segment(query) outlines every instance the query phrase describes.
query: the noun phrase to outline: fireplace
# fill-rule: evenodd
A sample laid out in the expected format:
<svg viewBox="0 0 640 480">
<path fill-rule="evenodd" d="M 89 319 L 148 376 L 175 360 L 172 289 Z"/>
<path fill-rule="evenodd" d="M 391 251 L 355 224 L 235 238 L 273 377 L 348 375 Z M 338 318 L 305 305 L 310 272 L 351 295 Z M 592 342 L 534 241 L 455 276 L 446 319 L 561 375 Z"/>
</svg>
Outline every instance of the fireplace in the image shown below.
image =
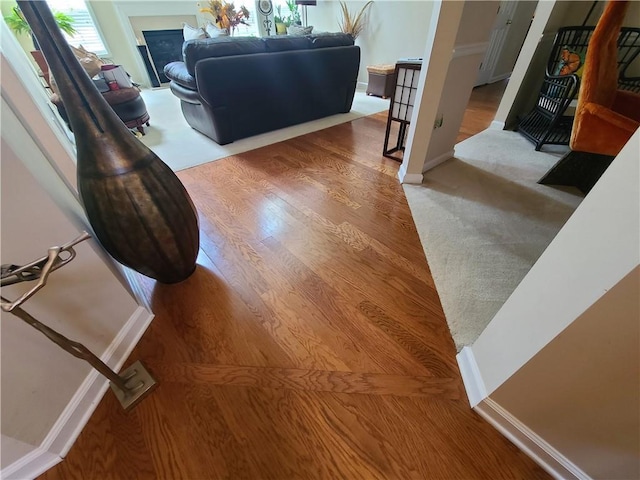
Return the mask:
<svg viewBox="0 0 640 480">
<path fill-rule="evenodd" d="M 161 83 L 168 83 L 169 81 L 163 72 L 164 66 L 170 62 L 182 60 L 183 29 L 168 29 L 166 30 L 154 30 L 142 32 L 150 55 L 153 66 Z"/>
</svg>

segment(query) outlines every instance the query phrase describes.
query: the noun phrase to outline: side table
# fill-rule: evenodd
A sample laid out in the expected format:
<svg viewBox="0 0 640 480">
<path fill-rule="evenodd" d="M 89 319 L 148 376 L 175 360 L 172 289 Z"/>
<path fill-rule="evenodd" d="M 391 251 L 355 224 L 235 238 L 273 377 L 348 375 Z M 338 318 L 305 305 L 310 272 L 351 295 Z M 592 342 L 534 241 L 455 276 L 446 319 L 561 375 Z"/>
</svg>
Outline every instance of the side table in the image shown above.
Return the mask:
<svg viewBox="0 0 640 480">
<path fill-rule="evenodd" d="M 408 59 L 401 59 L 396 63 L 394 74 L 395 83 L 390 105 L 385 136 L 383 151 L 383 156 L 402 162 L 402 156 L 397 156 L 391 155 L 397 152 L 404 152 L 407 127 L 410 123 L 414 104 L 416 99 L 418 83 L 422 62 L 421 58 L 412 58 Z M 392 126 L 398 126 L 396 142 L 394 147 L 389 148 L 389 142 Z"/>
<path fill-rule="evenodd" d="M 381 97 L 384 99 L 391 97 L 395 84 L 394 78 L 395 68 L 394 64 L 388 65 L 375 65 L 367 67 L 368 75 L 368 82 L 366 94 Z"/>
</svg>

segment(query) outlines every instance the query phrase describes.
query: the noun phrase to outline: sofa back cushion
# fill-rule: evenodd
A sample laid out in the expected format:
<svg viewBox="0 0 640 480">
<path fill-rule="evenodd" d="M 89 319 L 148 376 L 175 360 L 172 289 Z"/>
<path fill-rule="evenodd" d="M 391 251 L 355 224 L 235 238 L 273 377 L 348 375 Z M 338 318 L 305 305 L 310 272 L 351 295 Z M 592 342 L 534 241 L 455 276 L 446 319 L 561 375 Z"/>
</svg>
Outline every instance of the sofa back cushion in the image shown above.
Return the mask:
<svg viewBox="0 0 640 480">
<path fill-rule="evenodd" d="M 187 71 L 190 75 L 195 77 L 195 64 L 202 59 L 270 52 L 277 52 L 335 47 L 348 46 L 354 45 L 354 40 L 351 35 L 342 33 L 325 33 L 320 34 L 301 36 L 273 36 L 260 38 L 250 37 L 230 37 L 220 36 L 216 38 L 198 39 L 185 41 L 183 45 L 183 56 Z"/>
<path fill-rule="evenodd" d="M 270 52 L 309 49 L 311 44 L 308 38 L 304 36 L 288 36 L 282 35 L 280 36 L 263 37 L 262 40 L 266 46 L 266 50 Z"/>
<path fill-rule="evenodd" d="M 222 57 L 258 53 L 262 53 L 266 51 L 265 43 L 260 38 L 248 37 L 218 37 L 214 38 L 202 39 L 185 41 L 183 45 L 183 57 L 189 74 L 195 77 L 195 65 L 200 60 L 206 58 Z"/>
<path fill-rule="evenodd" d="M 321 34 L 316 34 L 307 36 L 311 44 L 311 48 L 321 48 L 345 46 L 349 46 L 354 45 L 354 38 L 350 34 L 342 33 L 325 33 Z"/>
</svg>

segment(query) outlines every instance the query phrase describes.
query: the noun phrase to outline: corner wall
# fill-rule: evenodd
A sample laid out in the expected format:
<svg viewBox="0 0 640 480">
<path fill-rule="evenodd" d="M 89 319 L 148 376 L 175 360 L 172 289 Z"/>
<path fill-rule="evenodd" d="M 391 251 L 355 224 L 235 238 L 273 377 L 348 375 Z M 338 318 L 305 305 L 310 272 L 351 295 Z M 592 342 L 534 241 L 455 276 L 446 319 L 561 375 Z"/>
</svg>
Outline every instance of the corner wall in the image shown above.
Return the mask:
<svg viewBox="0 0 640 480">
<path fill-rule="evenodd" d="M 549 458 L 567 459 L 579 471 L 601 478 L 636 478 L 638 452 L 638 394 L 638 277 L 640 261 L 640 164 L 640 129 L 626 145 L 475 343 L 461 352 L 458 357 L 471 405 L 481 411 L 493 403 L 508 415 L 497 415 L 508 423 L 547 452 Z"/>
<path fill-rule="evenodd" d="M 424 51 L 424 56 L 412 119 L 409 128 L 403 162 L 398 175 L 402 183 L 422 183 L 422 173 L 453 157 L 455 142 L 480 64 L 486 52 L 491 29 L 497 13 L 498 1 L 477 1 L 455 2 L 444 1 L 436 4 L 429 28 L 429 34 Z M 440 128 L 435 126 L 438 119 L 442 119 Z"/>
<path fill-rule="evenodd" d="M 442 118 L 442 126 L 433 132 L 423 168 L 423 172 L 452 157 L 456 140 L 462 121 L 478 72 L 480 64 L 485 56 L 492 27 L 496 17 L 499 3 L 494 1 L 470 1 L 465 4 L 447 73 L 438 108 L 438 118 Z"/>
<path fill-rule="evenodd" d="M 428 28 L 433 11 L 433 1 L 404 1 L 376 0 L 369 8 L 367 24 L 363 32 L 356 40 L 356 44 L 360 46 L 362 54 L 358 80 L 362 83 L 368 83 L 368 73 L 366 69 L 367 65 L 394 64 L 401 58 L 414 57 L 422 57 L 427 38 Z M 346 3 L 352 12 L 359 12 L 366 2 L 358 1 L 350 1 Z M 342 17 L 338 2 L 332 2 L 336 11 L 333 31 L 339 31 L 337 19 Z"/>
<path fill-rule="evenodd" d="M 2 123 L 0 152 L 2 157 L 1 191 L 1 263 L 22 265 L 46 255 L 49 246 L 66 244 L 88 227 L 75 193 L 74 184 L 63 176 L 75 172 L 75 165 L 69 157 L 71 149 L 67 138 L 59 131 L 51 110 L 39 98 L 42 88 L 34 77 L 25 73 L 25 59 L 6 26 L 2 24 L 2 75 L 0 82 Z M 0 316 L 2 420 L 0 430 L 2 438 L 1 477 L 6 478 L 33 478 L 60 460 L 68 450 L 107 388 L 107 382 L 85 362 L 74 357 L 10 313 L 2 312 Z M 77 257 L 68 265 L 52 274 L 46 286 L 24 304 L 24 309 L 39 320 L 71 339 L 82 343 L 117 371 L 152 319 L 152 314 L 135 301 L 113 263 L 93 239 L 77 245 Z M 34 286 L 32 282 L 3 287 L 3 296 L 14 300 Z M 33 81 L 39 89 L 30 90 L 29 85 Z"/>
<path fill-rule="evenodd" d="M 640 266 L 636 268 L 608 291 L 492 394 L 493 400 L 560 452 L 571 462 L 592 478 L 615 479 L 640 478 L 640 303 Z"/>
<path fill-rule="evenodd" d="M 640 263 L 640 234 L 639 179 L 640 131 L 637 131 L 545 251 L 472 347 L 477 362 L 483 369 L 483 378 L 488 393 L 492 392 L 509 378 L 548 343 Z"/>
</svg>

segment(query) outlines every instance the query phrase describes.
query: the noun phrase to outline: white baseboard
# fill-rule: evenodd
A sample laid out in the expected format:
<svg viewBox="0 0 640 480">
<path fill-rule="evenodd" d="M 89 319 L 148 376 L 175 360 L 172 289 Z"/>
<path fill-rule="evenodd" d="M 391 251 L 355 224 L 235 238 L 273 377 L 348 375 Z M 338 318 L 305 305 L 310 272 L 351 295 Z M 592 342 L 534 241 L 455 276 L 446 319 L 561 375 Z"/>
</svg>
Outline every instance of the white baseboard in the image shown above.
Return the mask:
<svg viewBox="0 0 640 480">
<path fill-rule="evenodd" d="M 397 176 L 401 184 L 422 184 L 423 178 L 423 174 L 410 174 L 406 172 L 407 165 L 404 163 L 402 163 L 398 171 Z"/>
<path fill-rule="evenodd" d="M 483 400 L 487 397 L 487 393 L 486 388 L 475 359 L 472 349 L 465 345 L 456 357 L 459 367 L 469 402 L 471 407 L 474 408 Z"/>
<path fill-rule="evenodd" d="M 508 72 L 510 73 L 506 73 L 496 76 L 490 78 L 488 83 L 490 84 L 493 83 L 509 78 L 511 76 L 512 72 Z"/>
<path fill-rule="evenodd" d="M 79 388 L 67 407 L 41 445 L 49 451 L 64 457 L 88 421 L 109 386 L 109 381 L 93 369 Z M 100 359 L 116 372 L 120 369 L 152 320 L 154 315 L 143 307 L 138 307 Z"/>
<path fill-rule="evenodd" d="M 433 168 L 437 166 L 454 157 L 455 152 L 453 149 L 449 151 L 432 159 L 426 161 L 423 167 L 423 173 L 424 173 Z"/>
<path fill-rule="evenodd" d="M 0 478 L 35 478 L 60 461 L 66 455 L 93 413 L 109 386 L 108 380 L 99 374 L 95 369 L 91 370 L 74 395 L 39 447 L 34 451 L 3 469 L 0 473 Z M 122 366 L 145 331 L 153 318 L 153 314 L 144 307 L 138 307 L 101 357 L 106 364 L 117 372 Z"/>
<path fill-rule="evenodd" d="M 492 121 L 489 127 L 489 129 L 505 130 L 505 122 L 503 121 L 494 121 L 496 120 Z"/>
<path fill-rule="evenodd" d="M 398 170 L 397 177 L 401 184 L 407 183 L 412 184 L 421 184 L 423 179 L 422 174 L 407 174 L 407 162 L 403 161 Z"/>
<path fill-rule="evenodd" d="M 555 478 L 559 480 L 571 479 L 586 480 L 591 480 L 591 477 L 525 425 L 498 404 L 489 398 L 485 398 L 473 409 L 502 434 Z"/>
<path fill-rule="evenodd" d="M 17 461 L 4 468 L 0 473 L 0 477 L 4 480 L 17 480 L 32 479 L 37 477 L 62 461 L 61 457 L 48 451 L 42 447 L 38 447 Z"/>
<path fill-rule="evenodd" d="M 462 349 L 456 357 L 470 404 L 473 409 L 504 436 L 555 478 L 560 480 L 569 479 L 590 480 L 589 476 L 528 427 L 494 401 L 487 396 L 486 388 L 474 356 L 472 348 L 467 346 Z"/>
</svg>

